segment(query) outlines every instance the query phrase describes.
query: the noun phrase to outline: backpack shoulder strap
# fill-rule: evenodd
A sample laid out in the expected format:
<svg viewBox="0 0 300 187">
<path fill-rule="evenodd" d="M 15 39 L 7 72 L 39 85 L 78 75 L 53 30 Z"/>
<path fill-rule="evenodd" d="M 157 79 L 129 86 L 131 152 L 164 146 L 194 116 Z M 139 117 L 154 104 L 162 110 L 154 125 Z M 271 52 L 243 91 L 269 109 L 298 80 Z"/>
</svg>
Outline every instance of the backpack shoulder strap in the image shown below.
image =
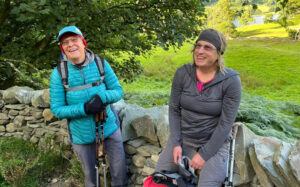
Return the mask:
<svg viewBox="0 0 300 187">
<path fill-rule="evenodd" d="M 103 57 L 101 57 L 96 54 L 95 55 L 95 61 L 101 77 L 101 79 L 103 75 L 103 79 L 105 75 L 104 66 L 104 61 Z"/>
<path fill-rule="evenodd" d="M 69 88 L 68 79 L 68 71 L 67 60 L 63 58 L 60 58 L 57 66 L 65 91 L 66 92 L 71 91 L 75 91 L 84 89 L 100 85 L 104 80 L 105 75 L 104 66 L 104 60 L 103 58 L 98 56 L 99 55 L 95 55 L 95 60 L 100 76 L 100 80 L 94 83 L 89 84 L 72 88 Z"/>
<path fill-rule="evenodd" d="M 62 81 L 62 83 L 64 87 L 65 90 L 69 88 L 68 79 L 68 70 L 67 61 L 62 58 L 60 58 L 57 65 L 57 68 Z"/>
</svg>

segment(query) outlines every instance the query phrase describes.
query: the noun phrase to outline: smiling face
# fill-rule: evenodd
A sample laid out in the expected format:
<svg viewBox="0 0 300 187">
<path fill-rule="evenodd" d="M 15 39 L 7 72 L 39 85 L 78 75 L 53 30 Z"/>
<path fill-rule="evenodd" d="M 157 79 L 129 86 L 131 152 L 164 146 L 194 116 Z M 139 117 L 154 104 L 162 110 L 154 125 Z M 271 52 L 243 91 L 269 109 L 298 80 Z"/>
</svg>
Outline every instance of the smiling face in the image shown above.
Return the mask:
<svg viewBox="0 0 300 187">
<path fill-rule="evenodd" d="M 63 37 L 60 42 L 62 47 L 63 51 L 67 57 L 69 61 L 70 61 L 76 64 L 82 63 L 85 59 L 85 46 L 82 40 L 79 36 L 75 34 L 73 34 L 64 36 Z"/>
<path fill-rule="evenodd" d="M 218 55 L 216 47 L 210 43 L 205 41 L 204 41 L 201 40 L 196 43 L 193 53 L 194 62 L 197 68 L 215 68 L 217 67 L 217 63 Z"/>
</svg>

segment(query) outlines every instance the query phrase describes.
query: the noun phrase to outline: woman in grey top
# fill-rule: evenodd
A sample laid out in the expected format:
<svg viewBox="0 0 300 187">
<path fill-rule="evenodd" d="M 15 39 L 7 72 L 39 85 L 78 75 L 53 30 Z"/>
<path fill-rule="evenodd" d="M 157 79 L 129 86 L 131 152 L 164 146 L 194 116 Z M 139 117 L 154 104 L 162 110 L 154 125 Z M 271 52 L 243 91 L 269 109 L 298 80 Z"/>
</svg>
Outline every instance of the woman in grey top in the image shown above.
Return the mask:
<svg viewBox="0 0 300 187">
<path fill-rule="evenodd" d="M 198 183 L 198 187 L 221 186 L 226 176 L 226 167 L 229 151 L 229 142 L 232 126 L 236 117 L 241 97 L 241 84 L 239 76 L 237 72 L 224 66 L 224 61 L 222 57 L 226 49 L 227 44 L 224 36 L 216 30 L 212 29 L 207 29 L 202 31 L 197 40 L 192 51 L 194 60 L 192 64 L 185 64 L 177 70 L 173 79 L 169 108 L 169 120 L 171 133 L 167 145 L 161 154 L 155 171 L 165 171 L 177 172 L 178 168 L 178 162 L 184 154 L 191 159 L 190 166 L 201 171 Z"/>
</svg>

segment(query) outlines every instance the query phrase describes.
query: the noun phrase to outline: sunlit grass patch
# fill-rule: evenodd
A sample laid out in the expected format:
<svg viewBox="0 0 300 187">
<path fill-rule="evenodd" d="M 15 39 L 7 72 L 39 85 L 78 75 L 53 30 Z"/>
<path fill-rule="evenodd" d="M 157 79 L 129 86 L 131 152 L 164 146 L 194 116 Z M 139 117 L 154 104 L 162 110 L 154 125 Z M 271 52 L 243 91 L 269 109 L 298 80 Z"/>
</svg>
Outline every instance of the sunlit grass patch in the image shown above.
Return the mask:
<svg viewBox="0 0 300 187">
<path fill-rule="evenodd" d="M 237 30 L 239 33 L 241 38 L 242 37 L 253 38 L 253 37 L 264 38 L 287 38 L 288 36 L 288 34 L 284 28 L 277 23 L 268 23 L 266 24 L 261 24 L 238 27 Z"/>
</svg>

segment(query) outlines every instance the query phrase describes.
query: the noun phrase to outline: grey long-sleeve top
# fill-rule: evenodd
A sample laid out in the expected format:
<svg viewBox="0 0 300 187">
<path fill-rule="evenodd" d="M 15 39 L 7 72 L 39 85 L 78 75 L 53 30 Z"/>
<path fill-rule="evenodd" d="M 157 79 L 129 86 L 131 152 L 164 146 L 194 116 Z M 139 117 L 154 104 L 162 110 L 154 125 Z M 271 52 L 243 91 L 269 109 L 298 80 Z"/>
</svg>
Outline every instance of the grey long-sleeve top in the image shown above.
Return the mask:
<svg viewBox="0 0 300 187">
<path fill-rule="evenodd" d="M 241 98 L 241 82 L 238 73 L 232 69 L 226 68 L 226 73 L 217 72 L 213 80 L 205 84 L 204 83 L 204 88 L 200 93 L 197 86 L 196 68 L 190 64 L 186 64 L 177 70 L 173 79 L 170 99 L 169 110 L 170 135 L 174 146 L 182 146 L 182 144 L 187 144 L 199 148 L 198 152 L 201 156 L 206 161 L 213 156 L 230 136 L 231 129 L 236 117 Z"/>
</svg>

